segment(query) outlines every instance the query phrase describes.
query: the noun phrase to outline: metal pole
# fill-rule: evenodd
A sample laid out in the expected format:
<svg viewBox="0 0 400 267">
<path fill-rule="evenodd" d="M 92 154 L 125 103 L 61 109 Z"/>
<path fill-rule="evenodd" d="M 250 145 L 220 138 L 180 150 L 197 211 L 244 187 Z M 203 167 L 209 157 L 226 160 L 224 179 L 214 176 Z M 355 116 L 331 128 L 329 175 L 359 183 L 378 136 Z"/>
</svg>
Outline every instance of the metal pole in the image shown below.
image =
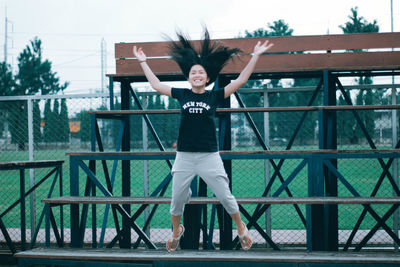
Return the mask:
<svg viewBox="0 0 400 267">
<path fill-rule="evenodd" d="M 110 110 L 114 110 L 114 82 L 113 77 L 109 77 L 109 89 L 110 105 Z"/>
<path fill-rule="evenodd" d="M 144 160 L 143 165 L 143 171 L 144 177 L 143 175 L 144 196 L 147 197 L 149 196 L 149 181 L 148 164 L 148 160 Z M 148 131 L 147 124 L 144 118 L 142 118 L 142 132 L 143 150 L 146 151 L 148 150 Z M 147 207 L 144 212 L 144 219 L 146 222 L 149 216 L 149 207 Z M 144 98 L 143 105 L 143 109 L 147 109 L 148 104 L 148 100 L 145 96 Z M 144 229 L 145 233 L 150 237 L 150 227 L 146 227 L 148 228 Z"/>
<path fill-rule="evenodd" d="M 7 43 L 8 35 L 7 37 L 8 33 L 8 25 L 7 10 L 7 6 L 5 9 L 5 31 L 4 48 L 4 62 L 7 63 Z"/>
<path fill-rule="evenodd" d="M 32 99 L 28 99 L 27 101 L 28 111 L 27 109 L 28 115 L 28 147 L 29 161 L 33 161 L 34 159 L 34 148 L 33 143 L 34 145 L 33 128 L 33 110 Z M 33 191 L 30 195 L 30 212 L 31 234 L 31 239 L 32 241 L 35 231 L 36 220 L 35 201 L 35 191 Z M 34 171 L 34 169 L 30 169 L 29 172 L 29 183 L 31 189 L 35 184 Z"/>
<path fill-rule="evenodd" d="M 395 146 L 398 141 L 398 139 L 397 134 L 398 130 L 397 121 L 398 123 L 397 114 L 397 110 L 392 110 L 392 147 L 395 148 Z M 392 170 L 393 178 L 397 186 L 399 185 L 398 159 L 399 158 L 395 158 L 392 165 Z M 399 211 L 398 209 L 394 212 L 393 217 L 393 229 L 397 237 L 398 235 L 399 237 Z M 396 106 L 396 88 L 392 87 L 392 104 Z M 394 245 L 397 252 L 399 248 L 399 247 L 395 241 Z M 397 196 L 394 190 L 392 195 Z"/>
<path fill-rule="evenodd" d="M 392 147 L 394 148 L 397 142 L 398 137 L 397 136 L 398 127 L 397 126 L 397 110 L 392 110 Z M 393 217 L 393 229 L 396 236 L 399 236 L 399 213 L 398 209 L 394 212 Z M 394 160 L 392 166 L 392 172 L 394 180 L 397 185 L 399 184 L 398 165 L 398 158 Z M 391 97 L 392 103 L 392 105 L 396 105 L 397 101 L 396 96 L 396 91 L 397 91 L 394 85 L 395 83 L 395 78 L 396 77 L 392 76 L 392 84 L 393 84 Z M 394 31 L 393 16 L 393 0 L 391 0 L 391 29 L 392 33 Z M 399 247 L 395 241 L 394 244 L 395 251 L 399 251 Z M 395 192 L 393 190 L 393 194 L 396 196 Z M 394 50 L 392 47 L 392 51 Z"/>
<path fill-rule="evenodd" d="M 131 165 L 129 160 L 122 160 L 121 167 L 122 185 L 122 196 L 127 197 L 131 196 Z M 131 223 L 129 219 L 123 216 L 122 221 L 122 234 L 120 244 L 120 248 L 131 248 Z M 121 110 L 128 110 L 131 108 L 130 101 L 130 96 L 129 91 L 131 87 L 129 81 L 121 81 Z M 131 138 L 130 121 L 128 117 L 125 122 L 125 126 L 122 141 L 121 147 L 121 151 L 130 151 L 130 144 Z M 127 204 L 122 206 L 125 209 L 126 213 L 130 215 L 131 211 L 131 206 Z"/>
<path fill-rule="evenodd" d="M 269 147 L 269 137 L 270 139 L 269 132 L 269 113 L 265 111 L 264 116 L 264 141 L 267 147 Z M 269 207 L 265 212 L 265 225 L 266 233 L 271 237 L 272 237 L 271 232 L 271 208 Z M 265 166 L 265 186 L 269 184 L 270 178 L 270 164 L 269 160 L 265 160 L 264 162 Z M 263 95 L 264 95 L 264 107 L 269 107 L 269 102 L 268 91 L 266 90 Z M 270 196 L 270 192 L 268 192 L 267 197 Z M 267 247 L 270 247 L 269 243 L 267 243 Z"/>
</svg>

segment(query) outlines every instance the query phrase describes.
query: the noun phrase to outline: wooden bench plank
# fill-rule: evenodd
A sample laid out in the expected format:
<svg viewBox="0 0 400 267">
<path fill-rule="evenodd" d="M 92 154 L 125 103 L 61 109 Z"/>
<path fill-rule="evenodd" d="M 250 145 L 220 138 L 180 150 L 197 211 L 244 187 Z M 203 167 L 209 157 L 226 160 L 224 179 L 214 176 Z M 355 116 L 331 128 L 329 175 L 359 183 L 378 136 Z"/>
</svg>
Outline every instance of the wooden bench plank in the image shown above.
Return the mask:
<svg viewBox="0 0 400 267">
<path fill-rule="evenodd" d="M 17 259 L 49 259 L 72 260 L 81 260 L 86 261 L 90 260 L 115 261 L 123 262 L 124 261 L 136 261 L 140 262 L 149 261 L 172 261 L 201 262 L 214 261 L 237 262 L 288 262 L 311 263 L 351 263 L 366 264 L 370 263 L 375 264 L 381 263 L 392 264 L 400 264 L 400 258 L 397 253 L 383 252 L 322 252 L 284 251 L 279 252 L 263 249 L 251 249 L 250 251 L 222 250 L 211 250 L 199 251 L 181 250 L 173 253 L 169 253 L 165 250 L 142 250 L 120 249 L 80 249 L 64 248 L 60 249 L 50 248 L 40 248 L 21 252 L 14 255 Z"/>
<path fill-rule="evenodd" d="M 400 197 L 237 197 L 236 199 L 239 204 L 400 204 Z M 41 202 L 55 204 L 168 204 L 172 201 L 170 197 L 112 197 L 90 196 L 61 196 L 63 197 L 58 197 L 43 199 Z M 189 204 L 221 204 L 216 197 L 192 197 L 189 202 Z"/>
<path fill-rule="evenodd" d="M 22 168 L 26 169 L 30 168 L 34 168 L 51 167 L 60 165 L 64 163 L 64 161 L 62 160 L 38 160 L 34 161 L 18 161 L 0 162 L 0 170 L 23 169 Z"/>
<path fill-rule="evenodd" d="M 352 34 L 321 35 L 303 36 L 287 36 L 273 37 L 251 38 L 214 39 L 215 42 L 220 42 L 229 47 L 236 47 L 247 53 L 252 52 L 256 42 L 268 39 L 275 44 L 269 51 L 274 53 L 279 52 L 319 51 L 346 50 L 354 49 L 389 48 L 395 48 L 400 47 L 400 33 L 395 33 L 374 33 Z M 133 46 L 142 47 L 148 57 L 160 57 L 167 55 L 169 42 L 165 41 L 161 42 L 149 42 L 127 43 L 115 43 L 115 58 L 133 58 Z M 193 40 L 195 47 L 199 47 L 199 40 Z"/>
<path fill-rule="evenodd" d="M 400 109 L 400 105 L 366 105 L 364 106 L 358 105 L 354 106 L 308 106 L 286 107 L 250 108 L 220 108 L 215 111 L 218 113 L 232 113 L 255 112 L 291 112 L 306 111 L 329 110 L 389 110 Z M 102 115 L 129 115 L 138 114 L 136 115 L 145 114 L 179 114 L 181 110 L 177 109 L 171 109 L 169 110 L 126 110 L 88 111 L 87 113 L 91 114 Z"/>
<path fill-rule="evenodd" d="M 323 70 L 339 71 L 395 70 L 400 67 L 400 52 L 392 49 L 400 47 L 400 33 L 368 33 L 363 34 L 320 35 L 312 36 L 298 36 L 268 37 L 275 45 L 265 54 L 261 57 L 253 73 L 256 74 L 279 73 L 319 72 Z M 134 59 L 132 50 L 134 45 L 142 47 L 146 52 L 150 66 L 156 75 L 167 80 L 185 80 L 178 65 L 167 56 L 169 42 L 143 42 L 139 43 L 115 43 L 116 74 L 111 77 L 130 77 L 136 81 L 143 81 L 144 76 L 141 68 L 136 59 Z M 227 46 L 240 48 L 244 53 L 239 60 L 230 61 L 221 72 L 222 75 L 238 75 L 250 57 L 247 53 L 252 52 L 255 43 L 266 38 L 237 38 L 235 39 L 224 39 L 214 40 Z M 199 40 L 193 40 L 195 47 L 199 47 Z M 342 51 L 357 50 L 362 52 L 344 52 Z M 295 54 L 292 52 L 305 52 Z"/>
<path fill-rule="evenodd" d="M 289 72 L 308 72 L 326 70 L 334 71 L 365 70 L 387 70 L 398 69 L 400 66 L 400 52 L 396 51 L 392 52 L 370 52 L 348 53 L 316 54 L 271 54 L 263 55 L 258 62 L 253 72 L 255 74 Z M 149 59 L 148 63 L 156 75 L 171 75 L 182 74 L 178 65 L 170 59 Z M 116 61 L 116 74 L 132 74 L 132 77 L 143 72 L 140 65 L 136 59 L 120 59 Z M 223 75 L 232 75 L 239 74 L 249 60 L 250 56 L 242 56 L 240 60 L 230 61 L 219 74 Z"/>
<path fill-rule="evenodd" d="M 370 149 L 348 150 L 338 150 L 325 149 L 321 150 L 270 150 L 248 151 L 218 151 L 222 155 L 266 155 L 297 154 L 301 155 L 314 154 L 339 154 L 354 153 L 377 154 L 386 154 L 384 153 L 395 154 L 400 153 L 400 149 Z M 123 152 L 69 152 L 65 155 L 72 156 L 128 156 L 132 155 L 133 156 L 175 156 L 176 152 L 175 151 L 171 152 L 162 151 L 158 152 L 134 152 L 127 151 Z"/>
</svg>

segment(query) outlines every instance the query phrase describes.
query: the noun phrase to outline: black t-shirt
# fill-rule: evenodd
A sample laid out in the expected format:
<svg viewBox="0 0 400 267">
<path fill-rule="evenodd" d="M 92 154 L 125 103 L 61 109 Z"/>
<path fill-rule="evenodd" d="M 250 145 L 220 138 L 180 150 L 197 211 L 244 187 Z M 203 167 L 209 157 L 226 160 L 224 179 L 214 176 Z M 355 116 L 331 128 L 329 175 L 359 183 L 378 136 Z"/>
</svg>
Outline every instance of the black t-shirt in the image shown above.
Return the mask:
<svg viewBox="0 0 400 267">
<path fill-rule="evenodd" d="M 181 117 L 177 147 L 177 151 L 192 152 L 214 152 L 218 151 L 218 147 L 216 135 L 215 116 L 215 112 L 218 104 L 224 100 L 224 90 L 214 90 L 210 91 L 206 90 L 204 93 L 200 94 L 193 93 L 191 89 L 186 89 L 172 88 L 171 96 L 179 101 L 181 108 Z"/>
</svg>

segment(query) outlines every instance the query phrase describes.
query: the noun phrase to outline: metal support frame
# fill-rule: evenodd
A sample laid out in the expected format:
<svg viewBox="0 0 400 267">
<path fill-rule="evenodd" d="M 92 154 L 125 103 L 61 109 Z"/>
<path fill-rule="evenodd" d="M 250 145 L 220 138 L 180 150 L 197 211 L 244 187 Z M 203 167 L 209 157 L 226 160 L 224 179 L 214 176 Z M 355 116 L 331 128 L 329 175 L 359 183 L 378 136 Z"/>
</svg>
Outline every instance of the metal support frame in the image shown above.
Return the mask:
<svg viewBox="0 0 400 267">
<path fill-rule="evenodd" d="M 371 197 L 375 197 L 384 179 L 387 175 L 387 177 L 393 188 L 395 195 L 400 196 L 400 192 L 398 188 L 398 184 L 396 182 L 394 178 L 388 170 L 389 166 L 391 166 L 394 161 L 390 158 L 386 164 L 382 159 L 378 159 L 381 166 L 384 171 L 377 182 L 371 194 Z M 344 248 L 346 250 L 349 248 L 350 244 L 354 237 L 361 224 L 365 218 L 369 206 L 366 206 L 358 220 Z M 365 126 L 361 120 L 359 115 L 356 110 L 353 110 L 353 114 L 356 119 L 358 124 L 363 132 L 372 150 L 376 150 L 377 149 L 373 141 L 366 130 Z M 344 88 L 337 76 L 335 79 L 335 81 L 338 87 L 347 103 L 347 104 L 352 105 L 351 99 L 344 89 Z M 394 147 L 395 149 L 400 147 L 400 140 Z"/>
<path fill-rule="evenodd" d="M 237 237 L 232 242 L 232 222 L 230 216 L 224 213 L 222 208 L 212 208 L 209 231 L 207 234 L 207 207 L 193 207 L 193 212 L 188 205 L 186 211 L 187 224 L 194 227 L 188 229 L 181 244 L 183 248 L 198 249 L 197 245 L 193 246 L 197 241 L 201 229 L 203 233 L 203 249 L 215 248 L 212 242 L 214 220 L 216 213 L 220 224 L 221 249 L 229 249 L 239 246 Z M 309 229 L 310 240 L 308 250 L 338 250 L 337 237 L 337 205 L 326 205 L 322 208 L 317 206 L 309 207 L 307 211 L 307 220 L 298 206 L 294 205 L 297 212 L 304 225 Z M 308 106 L 312 106 L 323 85 L 324 91 L 324 106 L 336 106 L 336 83 L 341 91 L 344 91 L 338 79 L 338 73 L 325 71 L 318 73 L 314 73 L 313 77 L 320 77 L 320 81 L 309 101 Z M 320 135 L 320 149 L 336 149 L 337 145 L 336 126 L 336 110 L 327 110 L 321 109 L 319 114 Z M 317 193 L 322 196 L 337 196 L 337 177 L 320 161 L 308 163 L 313 168 L 312 173 L 320 172 L 317 177 L 323 177 L 322 183 L 324 186 L 323 190 L 310 189 L 313 194 Z M 293 196 L 288 186 L 288 179 L 284 179 L 280 170 L 286 158 L 280 158 L 277 164 L 273 158 L 269 159 L 274 171 L 269 182 L 266 187 L 263 196 L 268 194 L 277 177 L 282 184 L 281 190 L 286 192 L 289 196 Z M 219 120 L 220 138 L 220 150 L 230 150 L 230 119 L 226 120 L 221 115 Z M 130 86 L 131 79 L 121 79 L 121 100 L 129 103 L 129 91 L 139 108 L 143 110 L 139 99 Z M 249 221 L 248 227 L 254 226 L 260 233 L 262 229 L 256 222 L 261 214 L 267 209 L 266 205 L 258 205 L 251 215 L 240 206 L 241 211 Z M 286 150 L 290 150 L 299 131 L 309 111 L 305 110 L 294 132 L 287 145 Z M 269 149 L 266 145 L 250 115 L 246 112 L 246 116 L 257 137 L 260 144 L 265 150 Z M 157 142 L 161 151 L 165 150 L 145 112 L 143 118 Z M 200 179 L 198 189 L 194 188 L 194 194 L 207 195 L 207 187 Z M 157 194 L 161 191 L 161 196 L 172 178 L 167 176 L 159 186 Z M 219 77 L 217 85 L 222 88 L 231 79 L 227 77 Z M 231 161 L 223 159 L 227 173 L 231 178 Z M 269 244 L 275 249 L 279 249 L 266 234 L 262 234 Z M 128 122 L 129 115 L 114 116 L 114 117 Z M 97 118 L 113 118 L 113 116 L 98 115 L 94 121 L 97 127 Z M 153 209 L 150 217 L 145 224 L 148 225 L 157 208 L 157 204 Z M 143 205 L 131 218 L 142 212 L 147 205 Z M 245 107 L 237 92 L 236 97 L 240 106 Z M 336 159 L 331 157 L 330 162 L 336 167 Z M 94 137 L 101 144 L 101 138 L 99 134 Z M 310 215 L 312 219 L 313 224 L 306 223 Z M 121 137 L 122 144 L 127 142 L 126 137 Z M 135 243 L 134 247 L 138 247 L 141 237 Z M 110 246 L 113 246 L 118 239 L 115 238 Z M 384 168 L 392 163 L 380 165 Z M 122 109 L 128 109 L 126 102 Z M 117 237 L 121 238 L 121 232 L 118 232 Z M 171 167 L 171 163 L 166 159 L 167 164 Z M 291 180 L 297 175 L 293 173 Z M 318 233 L 325 233 L 322 237 Z M 193 185 L 197 187 L 197 181 Z M 387 174 L 382 174 L 384 178 Z M 230 102 L 227 101 L 228 107 Z M 126 224 L 123 229 L 127 228 Z"/>
<path fill-rule="evenodd" d="M 0 229 L 5 238 L 7 246 L 13 254 L 17 252 L 16 247 L 12 240 L 2 219 L 2 217 L 6 215 L 20 203 L 21 242 L 21 250 L 27 250 L 26 231 L 26 225 L 25 208 L 26 198 L 32 194 L 37 188 L 52 176 L 54 177 L 46 197 L 51 197 L 54 191 L 57 180 L 59 181 L 59 193 L 62 197 L 62 167 L 63 161 L 22 161 L 18 162 L 4 162 L 0 163 L 0 170 L 19 170 L 20 197 L 3 211 L 0 213 Z M 50 168 L 46 175 L 28 190 L 25 190 L 25 171 L 28 169 L 36 169 L 38 168 Z M 47 210 L 46 204 L 41 213 L 35 229 L 31 236 L 30 248 L 35 247 L 36 239 Z M 56 240 L 59 246 L 62 246 L 64 241 L 63 230 L 63 226 L 61 228 L 61 234 L 56 231 L 57 227 L 55 223 L 54 215 L 52 213 L 50 217 Z M 62 206 L 60 212 L 60 222 L 63 225 L 63 217 Z"/>
<path fill-rule="evenodd" d="M 283 159 L 279 160 L 278 164 L 275 163 L 273 159 L 270 159 L 271 166 L 274 168 L 274 172 L 266 187 L 262 196 L 267 196 L 270 192 L 272 185 L 278 176 L 278 178 L 283 185 L 284 180 L 280 172 L 281 167 L 282 167 L 285 160 Z M 252 129 L 255 134 L 260 145 L 264 150 L 269 150 L 269 148 L 266 144 L 261 135 L 255 123 L 248 112 L 245 112 L 245 115 Z M 304 112 L 296 128 L 287 145 L 286 150 L 290 150 L 299 131 L 302 125 L 306 118 L 308 111 L 304 111 Z M 312 95 L 307 106 L 311 106 L 315 100 L 323 84 L 323 78 L 321 78 Z M 306 220 L 302 212 L 296 203 L 294 206 L 296 210 L 304 225 L 306 225 Z M 258 205 L 252 217 L 256 217 L 257 218 L 260 211 L 261 210 L 265 211 L 267 208 L 265 205 L 262 209 L 262 205 Z M 245 105 L 237 92 L 236 91 L 235 95 L 240 107 L 245 108 Z M 277 248 L 275 244 L 273 244 L 272 240 L 267 240 L 268 244 L 270 244 L 273 248 Z M 289 188 L 285 188 L 285 190 L 289 196 L 293 196 Z M 236 238 L 234 242 L 238 242 L 238 238 Z M 238 243 L 237 247 L 240 245 Z M 250 220 L 253 221 L 254 219 Z"/>
<path fill-rule="evenodd" d="M 308 182 L 309 196 L 319 196 L 323 194 L 325 181 L 322 178 L 323 168 L 326 167 L 348 190 L 354 196 L 361 196 L 355 189 L 346 179 L 332 162 L 332 160 L 354 158 L 365 158 L 388 159 L 388 163 L 383 171 L 382 175 L 385 176 L 390 168 L 390 163 L 395 159 L 400 157 L 400 153 L 394 151 L 377 153 L 371 152 L 312 153 L 314 152 L 305 153 L 302 151 L 298 153 L 277 153 L 221 154 L 222 160 L 245 159 L 263 160 L 278 159 L 303 159 L 300 163 L 286 179 L 284 183 L 271 195 L 274 197 L 279 197 L 281 193 L 285 191 L 302 170 L 308 165 Z M 105 155 L 100 154 L 90 155 L 71 155 L 71 170 L 76 170 L 80 168 L 87 174 L 96 186 L 106 196 L 113 196 L 83 162 L 85 160 L 167 160 L 174 159 L 174 154 L 156 155 L 150 153 L 146 154 L 139 154 L 131 153 L 122 155 L 108 153 Z M 326 240 L 317 240 L 317 236 L 327 236 L 330 230 L 326 227 L 320 227 L 316 228 L 314 225 L 320 223 L 320 218 L 313 216 L 321 210 L 316 209 L 320 206 L 307 205 L 307 245 L 309 250 L 316 250 L 325 244 Z M 356 244 L 355 250 L 360 250 L 368 241 L 377 230 L 381 228 L 386 231 L 396 244 L 400 244 L 399 238 L 394 234 L 392 229 L 387 225 L 387 221 L 390 217 L 398 208 L 397 204 L 392 205 L 383 216 L 377 214 L 369 205 L 365 204 L 364 206 L 369 214 L 376 220 L 376 224 L 370 231 L 360 244 Z M 248 227 L 254 227 L 266 240 L 274 249 L 279 250 L 279 248 L 264 231 L 256 222 L 263 216 L 264 212 L 270 205 L 263 205 L 256 215 L 250 215 L 241 205 L 240 208 L 244 216 L 249 220 Z M 143 230 L 134 221 L 145 209 L 140 207 L 133 216 L 128 216 L 122 208 L 117 209 L 128 218 L 131 226 L 138 233 L 148 246 L 152 244 L 146 237 Z M 75 192 L 77 184 L 77 177 L 71 176 L 71 189 Z M 79 220 L 70 222 L 76 225 L 74 229 L 79 229 Z M 228 246 L 234 248 L 237 244 L 234 239 Z M 399 187 L 394 187 L 394 191 L 399 191 Z M 352 242 L 350 237 L 348 242 Z M 75 244 L 75 240 L 70 241 Z M 76 174 L 76 171 L 71 174 Z"/>
<path fill-rule="evenodd" d="M 131 186 L 131 182 L 130 161 L 122 161 L 122 196 L 130 196 Z M 126 217 L 123 217 L 122 222 L 122 231 L 120 243 L 120 248 L 131 248 L 131 229 L 129 221 Z M 130 99 L 129 94 L 130 84 L 127 82 L 121 82 L 121 110 L 130 110 Z M 124 130 L 121 151 L 130 151 L 130 121 L 128 120 L 124 123 L 126 124 Z M 123 208 L 130 215 L 130 205 L 124 205 Z"/>
<path fill-rule="evenodd" d="M 313 236 L 308 237 L 308 250 L 323 250 L 334 251 L 338 249 L 338 209 L 337 205 L 313 205 L 307 213 L 311 218 L 312 225 L 306 225 L 310 229 L 309 233 Z M 319 149 L 337 149 L 336 111 L 332 110 L 320 110 L 318 123 L 319 129 Z M 337 196 L 337 178 L 319 161 L 313 163 L 314 173 L 317 175 L 314 179 L 314 183 L 312 183 L 315 187 L 310 193 L 314 196 Z M 323 106 L 336 106 L 336 90 L 335 79 L 329 71 L 323 71 L 323 87 L 324 91 L 323 98 Z M 331 163 L 337 167 L 337 159 L 331 159 Z M 323 179 L 321 182 L 319 179 Z"/>
<path fill-rule="evenodd" d="M 126 139 L 126 128 L 129 127 L 129 116 L 100 116 L 96 117 L 96 114 L 92 114 L 92 151 L 96 151 L 96 143 L 97 141 L 99 151 L 104 151 L 104 150 L 98 124 L 98 118 L 117 119 L 121 121 L 121 125 L 116 150 L 120 152 L 120 148 L 124 143 L 129 143 Z M 133 216 L 123 216 L 123 220 L 126 220 L 126 225 L 123 224 L 122 228 L 119 227 L 119 222 L 116 214 L 117 210 L 116 207 L 112 207 L 115 226 L 117 231 L 117 235 L 107 247 L 112 247 L 118 241 L 120 241 L 120 247 L 123 234 L 129 231 L 132 225 L 132 218 L 139 216 L 143 209 L 144 209 L 149 205 L 143 205 Z M 113 168 L 111 178 L 105 161 L 102 161 L 103 170 L 106 178 L 107 188 L 108 192 L 112 193 L 118 161 L 114 160 Z M 81 223 L 79 228 L 81 233 L 79 237 L 75 235 L 74 239 L 73 246 L 79 247 L 83 245 L 83 235 L 86 224 L 87 212 L 87 205 L 84 205 L 82 210 Z M 130 92 L 140 110 L 143 109 L 139 99 L 135 92 L 132 89 L 129 83 L 124 83 L 124 90 L 124 99 L 129 99 L 129 94 Z M 162 182 L 158 188 L 150 196 L 163 196 L 171 179 L 169 174 Z M 153 126 L 147 115 L 145 113 L 143 116 L 146 123 L 157 142 L 161 151 L 165 150 L 161 143 Z M 100 241 L 98 246 L 103 247 L 105 227 L 108 217 L 108 209 L 106 209 L 103 222 Z M 93 182 L 89 174 L 88 176 L 85 191 L 85 195 L 89 195 L 90 189 L 91 188 L 93 197 L 95 194 L 95 186 L 91 186 Z M 155 213 L 157 206 L 155 206 L 150 213 L 148 218 L 145 223 L 146 227 L 150 222 Z M 89 168 L 95 176 L 94 167 L 94 161 L 90 161 Z M 94 237 L 97 230 L 95 223 L 92 226 L 92 234 Z M 137 247 L 142 239 L 141 235 L 132 247 Z M 172 164 L 170 160 L 166 160 L 167 165 L 172 169 Z M 92 216 L 96 217 L 95 210 L 95 205 L 93 205 Z M 92 246 L 97 248 L 97 243 L 93 242 Z M 129 103 L 125 103 L 126 109 L 129 105 Z M 149 240 L 146 236 L 145 242 L 149 242 Z M 152 243 L 149 247 L 155 247 Z M 124 208 L 123 213 L 127 212 Z M 130 161 L 121 161 L 125 163 Z M 128 151 L 126 147 L 124 151 Z M 125 175 L 123 171 L 122 176 Z M 122 229 L 125 229 L 123 233 Z"/>
<path fill-rule="evenodd" d="M 338 205 L 324 205 L 324 212 L 323 216 L 324 220 L 323 224 L 325 228 L 324 242 L 319 248 L 323 250 L 334 251 L 338 250 Z M 322 115 L 320 122 L 323 127 L 319 129 L 323 131 L 323 140 L 320 139 L 320 143 L 319 145 L 321 149 L 337 149 L 337 112 L 333 110 L 326 110 Z M 336 106 L 336 86 L 334 77 L 327 71 L 324 71 L 323 75 L 324 87 L 324 106 Z M 334 197 L 338 196 L 338 189 L 337 178 L 331 173 L 325 165 L 322 168 L 325 187 L 325 196 L 330 197 Z M 330 159 L 330 163 L 337 169 L 337 159 Z"/>
</svg>

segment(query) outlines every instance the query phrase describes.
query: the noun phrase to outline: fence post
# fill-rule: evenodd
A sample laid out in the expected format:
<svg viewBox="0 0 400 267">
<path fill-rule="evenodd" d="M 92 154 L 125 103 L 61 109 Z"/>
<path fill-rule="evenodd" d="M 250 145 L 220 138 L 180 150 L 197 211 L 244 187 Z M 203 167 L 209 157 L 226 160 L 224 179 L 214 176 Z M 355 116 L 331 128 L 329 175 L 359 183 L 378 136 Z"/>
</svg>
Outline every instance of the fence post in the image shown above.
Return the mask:
<svg viewBox="0 0 400 267">
<path fill-rule="evenodd" d="M 80 247 L 80 227 L 79 204 L 72 204 L 70 207 L 70 221 L 71 243 L 71 247 L 75 248 Z M 71 196 L 79 196 L 79 170 L 78 161 L 74 157 L 70 157 L 70 193 Z"/>
<path fill-rule="evenodd" d="M 268 112 L 264 112 L 264 141 L 266 146 L 269 147 L 269 138 L 270 140 L 269 131 L 269 114 Z M 265 228 L 266 232 L 269 236 L 273 236 L 271 234 L 271 208 L 269 207 L 265 212 Z M 270 163 L 269 159 L 264 161 L 265 169 L 265 186 L 267 186 L 270 180 Z M 269 107 L 269 98 L 267 89 L 263 92 L 264 98 L 264 106 L 265 108 Z M 268 192 L 266 196 L 270 196 L 270 192 Z M 270 247 L 269 243 L 267 241 L 267 247 Z"/>
<path fill-rule="evenodd" d="M 397 121 L 398 122 L 397 114 L 397 110 L 392 110 L 392 146 L 394 149 L 396 145 L 398 141 L 397 133 L 398 131 Z M 392 170 L 393 178 L 397 186 L 399 183 L 398 163 L 398 159 L 394 158 L 392 166 Z M 394 212 L 393 217 L 393 228 L 394 232 L 397 237 L 399 236 L 399 211 L 398 209 Z M 392 105 L 396 105 L 397 103 L 396 89 L 394 86 L 392 89 L 391 99 L 392 101 Z M 398 252 L 399 251 L 399 247 L 396 242 L 394 242 L 394 246 L 396 251 Z M 397 196 L 394 190 L 392 195 Z M 394 76 L 392 79 L 392 83 L 394 84 Z"/>
<path fill-rule="evenodd" d="M 143 183 L 144 189 L 143 187 L 144 192 L 144 196 L 147 197 L 149 196 L 149 181 L 148 164 L 148 160 L 144 160 L 143 163 Z M 142 116 L 142 133 L 143 151 L 147 152 L 148 148 L 148 131 L 147 124 L 144 118 Z M 148 221 L 147 220 L 149 216 L 149 207 L 146 207 L 145 211 L 144 212 L 144 221 Z M 143 99 L 143 109 L 147 109 L 148 105 L 148 100 L 146 96 L 144 96 Z M 145 233 L 150 237 L 150 224 L 146 229 L 144 229 Z"/>
<path fill-rule="evenodd" d="M 33 161 L 34 159 L 34 146 L 33 125 L 33 111 L 32 98 L 27 99 L 28 125 L 28 147 L 29 161 Z M 30 212 L 31 234 L 31 240 L 33 240 L 34 235 L 35 231 L 36 219 L 35 198 L 35 191 L 33 191 L 30 195 Z M 31 189 L 35 184 L 34 169 L 29 169 L 29 183 Z"/>
<path fill-rule="evenodd" d="M 109 89 L 110 101 L 109 99 L 110 103 L 110 110 L 114 110 L 114 81 L 113 77 L 109 77 Z"/>
</svg>

